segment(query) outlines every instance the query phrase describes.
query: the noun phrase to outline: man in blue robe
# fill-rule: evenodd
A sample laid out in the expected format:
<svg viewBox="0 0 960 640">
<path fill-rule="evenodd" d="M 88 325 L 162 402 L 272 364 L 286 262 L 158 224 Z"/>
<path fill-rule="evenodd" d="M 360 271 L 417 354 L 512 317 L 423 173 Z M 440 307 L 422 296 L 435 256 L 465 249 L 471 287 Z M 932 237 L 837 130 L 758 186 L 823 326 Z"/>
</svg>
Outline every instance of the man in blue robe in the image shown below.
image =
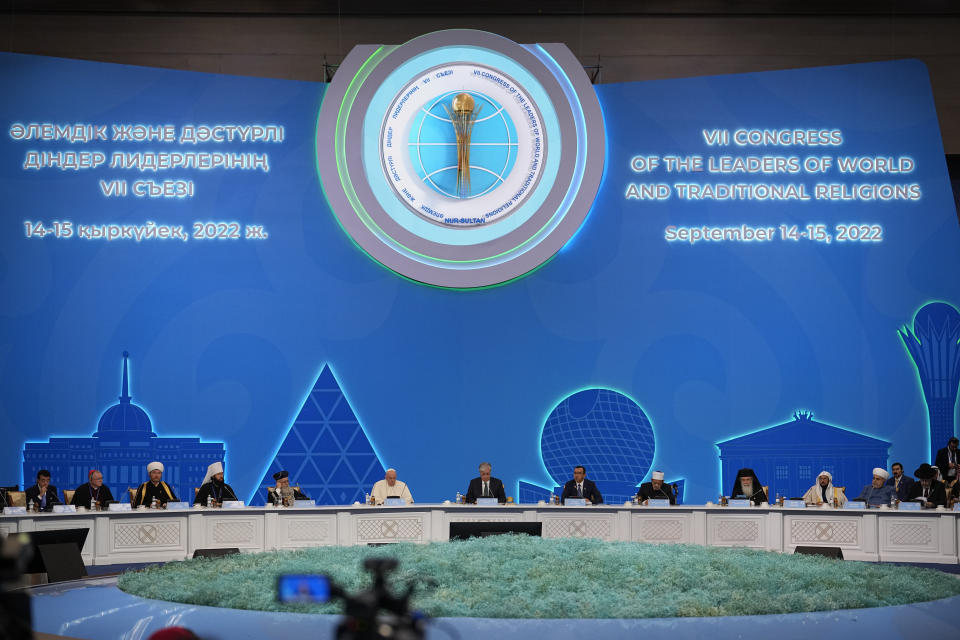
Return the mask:
<svg viewBox="0 0 960 640">
<path fill-rule="evenodd" d="M 867 502 L 868 506 L 878 507 L 885 504 L 889 505 L 891 500 L 891 496 L 895 496 L 893 487 L 885 484 L 889 477 L 889 473 L 884 468 L 873 468 L 873 479 L 872 484 L 864 487 L 860 495 L 855 499 Z"/>
</svg>

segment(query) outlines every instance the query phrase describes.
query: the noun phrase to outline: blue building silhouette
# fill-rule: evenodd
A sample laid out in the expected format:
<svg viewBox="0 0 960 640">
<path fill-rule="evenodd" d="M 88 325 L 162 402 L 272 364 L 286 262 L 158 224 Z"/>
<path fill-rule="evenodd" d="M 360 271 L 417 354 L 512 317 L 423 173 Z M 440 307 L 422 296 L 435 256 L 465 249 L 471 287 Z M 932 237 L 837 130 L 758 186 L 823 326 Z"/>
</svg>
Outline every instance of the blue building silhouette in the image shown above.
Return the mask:
<svg viewBox="0 0 960 640">
<path fill-rule="evenodd" d="M 949 439 L 955 435 L 954 414 L 960 386 L 960 314 L 954 306 L 940 302 L 933 302 L 922 307 L 915 316 L 913 330 L 906 326 L 898 332 L 916 367 L 928 409 L 931 453 L 930 462 L 934 460 L 938 449 L 946 446 Z"/>
<path fill-rule="evenodd" d="M 722 485 L 718 491 L 725 495 L 733 485 L 736 472 L 742 468 L 753 468 L 761 482 L 769 487 L 770 496 L 782 495 L 788 497 L 802 496 L 815 482 L 818 474 L 825 469 L 832 474 L 834 486 L 845 486 L 848 498 L 855 497 L 865 485 L 870 483 L 872 469 L 876 467 L 886 468 L 890 442 L 813 420 L 812 413 L 796 412 L 793 420 L 748 434 L 717 443 L 720 452 Z"/>
<path fill-rule="evenodd" d="M 193 488 L 201 486 L 208 464 L 225 459 L 225 450 L 223 442 L 202 442 L 197 437 L 159 437 L 153 431 L 151 420 L 144 410 L 132 402 L 128 384 L 128 353 L 124 351 L 121 395 L 118 403 L 107 409 L 100 418 L 97 430 L 91 437 L 54 437 L 45 442 L 25 442 L 23 450 L 23 480 L 29 487 L 40 468 L 51 471 L 51 482 L 61 489 L 73 489 L 88 481 L 88 470 L 99 469 L 103 474 L 105 484 L 110 487 L 115 498 L 123 502 L 129 502 L 127 488 L 135 488 L 148 479 L 146 465 L 155 459 L 165 465 L 164 478 L 181 500 L 193 501 Z"/>
<path fill-rule="evenodd" d="M 587 477 L 593 480 L 608 503 L 625 502 L 636 494 L 637 487 L 649 471 L 655 452 L 655 439 L 651 423 L 639 405 L 627 396 L 609 389 L 591 388 L 572 394 L 559 403 L 547 417 L 541 437 L 541 454 L 544 465 L 557 486 L 552 489 L 555 494 L 571 478 L 574 466 L 583 465 L 587 471 Z M 519 502 L 534 502 L 549 497 L 551 490 L 522 480 L 519 487 Z"/>
<path fill-rule="evenodd" d="M 248 502 L 253 505 L 265 504 L 265 488 L 274 485 L 273 473 L 285 469 L 289 472 L 291 485 L 299 485 L 302 492 L 319 504 L 334 505 L 361 501 L 376 481 L 383 479 L 385 471 L 367 436 L 329 367 L 325 365 L 264 475 L 261 482 Z"/>
</svg>

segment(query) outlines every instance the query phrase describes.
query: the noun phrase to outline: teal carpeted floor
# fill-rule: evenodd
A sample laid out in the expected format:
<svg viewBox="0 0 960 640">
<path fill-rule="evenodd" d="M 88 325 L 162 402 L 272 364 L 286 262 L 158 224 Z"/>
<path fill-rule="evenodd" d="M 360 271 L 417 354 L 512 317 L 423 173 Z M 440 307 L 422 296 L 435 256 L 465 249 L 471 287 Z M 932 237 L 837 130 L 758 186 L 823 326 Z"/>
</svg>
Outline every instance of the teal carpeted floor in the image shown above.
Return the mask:
<svg viewBox="0 0 960 640">
<path fill-rule="evenodd" d="M 960 579 L 942 572 L 912 567 L 831 560 L 814 556 L 787 555 L 760 551 L 679 545 L 655 545 L 572 539 L 546 539 L 512 535 L 424 545 L 402 544 L 380 547 L 327 547 L 191 560 L 125 573 L 117 585 L 124 591 L 142 597 L 194 604 L 256 610 L 339 613 L 343 605 L 281 605 L 275 600 L 276 576 L 287 573 L 324 573 L 352 593 L 368 587 L 371 579 L 361 566 L 365 557 L 392 556 L 400 562 L 388 585 L 418 585 L 413 605 L 431 616 L 503 618 L 624 618 L 750 615 L 886 606 L 939 599 L 960 594 Z"/>
</svg>

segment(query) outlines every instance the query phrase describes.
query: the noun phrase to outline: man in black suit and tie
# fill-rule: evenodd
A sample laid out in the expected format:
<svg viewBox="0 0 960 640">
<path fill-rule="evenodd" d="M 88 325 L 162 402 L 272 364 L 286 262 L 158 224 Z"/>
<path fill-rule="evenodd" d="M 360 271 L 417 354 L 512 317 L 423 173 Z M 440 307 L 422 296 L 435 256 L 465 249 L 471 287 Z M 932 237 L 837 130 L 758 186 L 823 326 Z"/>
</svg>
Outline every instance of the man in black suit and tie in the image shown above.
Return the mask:
<svg viewBox="0 0 960 640">
<path fill-rule="evenodd" d="M 35 485 L 26 489 L 25 495 L 25 499 L 28 509 L 37 503 L 39 511 L 48 512 L 53 511 L 53 506 L 60 503 L 57 494 L 57 487 L 50 485 L 51 474 L 47 469 L 42 469 L 38 471 Z"/>
<path fill-rule="evenodd" d="M 469 486 L 465 499 L 465 503 L 477 503 L 477 498 L 484 497 L 488 497 L 497 498 L 498 502 L 502 504 L 506 502 L 506 496 L 502 481 L 496 478 L 491 476 L 492 465 L 488 462 L 481 462 L 478 468 L 480 476 L 471 480 Z"/>
<path fill-rule="evenodd" d="M 892 476 L 886 481 L 886 485 L 893 487 L 898 499 L 902 502 L 909 500 L 909 496 L 915 481 L 911 478 L 903 474 L 903 467 L 901 463 L 896 462 L 891 466 Z"/>
<path fill-rule="evenodd" d="M 561 496 L 561 504 L 565 504 L 566 498 L 584 498 L 587 504 L 603 504 L 603 498 L 596 486 L 592 481 L 585 478 L 585 467 L 579 465 L 574 468 L 573 479 L 567 482 L 564 487 Z"/>
<path fill-rule="evenodd" d="M 940 449 L 936 455 L 934 465 L 940 469 L 941 480 L 950 485 L 957 477 L 960 466 L 960 451 L 958 451 L 958 446 L 960 442 L 957 437 L 950 437 L 947 447 Z"/>
</svg>

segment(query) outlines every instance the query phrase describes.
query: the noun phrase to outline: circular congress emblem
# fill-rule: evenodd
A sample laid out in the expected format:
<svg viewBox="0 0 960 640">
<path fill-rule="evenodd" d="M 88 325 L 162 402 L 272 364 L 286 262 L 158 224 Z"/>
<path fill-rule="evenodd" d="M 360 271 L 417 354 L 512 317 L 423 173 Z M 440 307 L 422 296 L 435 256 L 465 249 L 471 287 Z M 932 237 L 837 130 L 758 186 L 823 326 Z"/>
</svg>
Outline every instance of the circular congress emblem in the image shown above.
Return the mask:
<svg viewBox="0 0 960 640">
<path fill-rule="evenodd" d="M 381 134 L 381 160 L 388 180 L 401 201 L 416 213 L 436 223 L 454 226 L 493 224 L 518 209 L 532 191 L 542 170 L 546 142 L 541 118 L 535 104 L 521 86 L 501 72 L 476 65 L 452 64 L 429 70 L 401 89 L 385 116 Z"/>
<path fill-rule="evenodd" d="M 562 45 L 521 45 L 486 32 L 457 30 L 432 33 L 399 46 L 358 46 L 347 56 L 325 94 L 317 126 L 317 166 L 329 204 L 344 230 L 368 255 L 407 278 L 442 287 L 473 288 L 501 284 L 528 273 L 550 259 L 577 231 L 588 213 L 602 176 L 605 141 L 599 104 L 594 91 L 576 58 Z"/>
</svg>

